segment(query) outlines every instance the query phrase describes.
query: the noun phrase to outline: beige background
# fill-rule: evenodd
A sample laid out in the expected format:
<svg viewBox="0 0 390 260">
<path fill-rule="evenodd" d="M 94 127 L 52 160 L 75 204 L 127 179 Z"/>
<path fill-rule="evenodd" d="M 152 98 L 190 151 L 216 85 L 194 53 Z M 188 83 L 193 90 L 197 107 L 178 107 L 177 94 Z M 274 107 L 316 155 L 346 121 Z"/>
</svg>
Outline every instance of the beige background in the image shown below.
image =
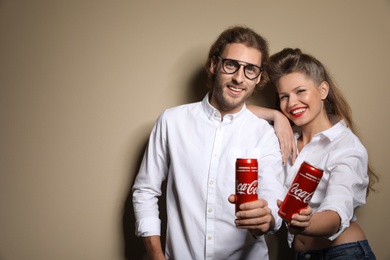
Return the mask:
<svg viewBox="0 0 390 260">
<path fill-rule="evenodd" d="M 390 259 L 388 236 L 390 232 L 388 204 L 390 181 L 388 173 L 390 124 L 388 114 L 390 62 L 390 0 L 296 1 L 178 1 L 61 1 L 0 0 L 0 193 L 0 259 L 8 260 L 77 259 L 138 259 L 142 253 L 142 243 L 133 236 L 134 222 L 129 201 L 129 194 L 149 132 L 157 116 L 166 108 L 200 99 L 204 93 L 202 68 L 209 46 L 221 31 L 233 24 L 246 24 L 268 38 L 273 53 L 284 47 L 298 47 L 315 55 L 327 65 L 349 100 L 372 162 L 381 179 L 378 192 L 370 195 L 367 205 L 359 210 L 359 222 L 364 228 L 371 244 L 379 259 Z M 273 105 L 266 91 L 251 102 L 267 106 Z M 280 252 L 273 252 L 274 258 L 281 259 Z"/>
</svg>

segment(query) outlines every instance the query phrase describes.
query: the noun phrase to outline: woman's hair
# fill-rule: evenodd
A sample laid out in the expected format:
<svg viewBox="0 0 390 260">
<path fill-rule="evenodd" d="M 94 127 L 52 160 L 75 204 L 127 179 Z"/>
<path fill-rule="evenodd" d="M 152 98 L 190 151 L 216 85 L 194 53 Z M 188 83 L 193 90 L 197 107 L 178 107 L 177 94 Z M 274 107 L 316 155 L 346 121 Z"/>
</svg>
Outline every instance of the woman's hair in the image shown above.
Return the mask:
<svg viewBox="0 0 390 260">
<path fill-rule="evenodd" d="M 326 81 L 329 85 L 329 91 L 328 95 L 324 101 L 324 106 L 328 115 L 335 115 L 342 118 L 355 135 L 359 136 L 354 122 L 352 118 L 352 110 L 342 93 L 336 85 L 334 81 L 322 63 L 311 55 L 302 53 L 303 52 L 299 49 L 286 48 L 281 51 L 271 56 L 266 65 L 267 74 L 272 85 L 276 86 L 279 79 L 283 76 L 294 72 L 298 72 L 302 73 L 311 79 L 318 85 L 324 81 Z M 368 174 L 370 181 L 367 193 L 368 194 L 369 190 L 373 190 L 373 184 L 378 181 L 378 177 L 371 168 L 370 163 L 368 163 Z"/>
<path fill-rule="evenodd" d="M 261 67 L 263 67 L 264 62 L 268 60 L 269 56 L 269 50 L 267 41 L 253 30 L 247 27 L 243 26 L 235 26 L 227 29 L 221 33 L 217 39 L 210 48 L 207 60 L 205 66 L 208 76 L 208 87 L 212 88 L 215 80 L 215 75 L 210 72 L 210 68 L 211 62 L 215 57 L 221 55 L 227 44 L 236 43 L 240 43 L 252 48 L 259 50 L 262 55 Z M 260 90 L 263 86 L 266 81 L 266 74 L 264 71 L 261 75 L 261 80 L 257 86 Z"/>
</svg>

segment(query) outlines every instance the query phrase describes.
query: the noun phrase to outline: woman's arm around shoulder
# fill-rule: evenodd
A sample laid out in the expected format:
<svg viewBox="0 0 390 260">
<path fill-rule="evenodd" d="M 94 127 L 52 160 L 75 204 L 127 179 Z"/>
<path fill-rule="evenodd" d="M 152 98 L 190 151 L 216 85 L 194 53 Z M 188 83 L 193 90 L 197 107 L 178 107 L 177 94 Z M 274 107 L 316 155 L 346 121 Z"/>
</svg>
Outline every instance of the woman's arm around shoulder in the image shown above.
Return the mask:
<svg viewBox="0 0 390 260">
<path fill-rule="evenodd" d="M 289 120 L 280 112 L 276 110 L 262 107 L 253 105 L 247 105 L 247 108 L 258 117 L 264 119 L 268 121 L 273 121 L 274 125 L 274 129 L 279 141 L 280 149 L 281 149 L 283 165 L 287 163 L 290 154 L 292 158 L 292 163 L 294 163 L 296 158 L 297 154 L 296 144 L 293 132 Z"/>
</svg>

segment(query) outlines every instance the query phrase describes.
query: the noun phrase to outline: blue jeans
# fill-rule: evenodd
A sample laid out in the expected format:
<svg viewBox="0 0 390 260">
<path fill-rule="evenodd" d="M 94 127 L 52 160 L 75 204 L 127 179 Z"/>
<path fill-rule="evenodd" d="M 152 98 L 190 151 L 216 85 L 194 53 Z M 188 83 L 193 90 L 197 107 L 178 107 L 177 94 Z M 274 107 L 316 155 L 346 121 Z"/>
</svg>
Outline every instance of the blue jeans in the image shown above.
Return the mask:
<svg viewBox="0 0 390 260">
<path fill-rule="evenodd" d="M 360 260 L 364 259 L 375 260 L 376 258 L 372 250 L 371 249 L 367 240 L 357 241 L 358 242 L 347 243 L 320 250 L 297 252 L 295 259 L 300 260 L 305 260 L 309 259 L 314 260 L 331 260 L 329 259 L 336 260 Z"/>
</svg>

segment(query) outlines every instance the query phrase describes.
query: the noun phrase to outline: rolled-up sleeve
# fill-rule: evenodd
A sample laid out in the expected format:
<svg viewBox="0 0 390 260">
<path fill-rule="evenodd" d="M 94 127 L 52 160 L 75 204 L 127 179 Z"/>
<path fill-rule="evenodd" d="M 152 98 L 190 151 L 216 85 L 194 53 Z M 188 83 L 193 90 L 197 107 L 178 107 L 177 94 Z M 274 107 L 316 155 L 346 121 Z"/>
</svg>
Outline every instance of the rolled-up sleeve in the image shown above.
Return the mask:
<svg viewBox="0 0 390 260">
<path fill-rule="evenodd" d="M 367 164 L 368 158 L 366 150 L 359 147 L 348 148 L 330 154 L 327 165 L 325 170 L 330 173 L 328 187 L 324 199 L 318 208 L 318 212 L 329 210 L 335 211 L 339 214 L 341 221 L 339 231 L 328 238 L 330 240 L 334 240 L 350 225 L 350 221 L 354 219 L 354 209 L 366 204 L 366 191 L 369 179 L 367 173 Z"/>
<path fill-rule="evenodd" d="M 133 195 L 133 205 L 136 222 L 135 223 L 135 232 L 137 236 L 144 236 L 161 235 L 161 222 L 159 217 L 158 200 L 162 193 L 161 186 L 166 177 L 169 161 L 166 145 L 166 129 L 164 121 L 164 113 L 161 114 L 153 128 L 149 140 L 141 165 L 132 189 Z"/>
</svg>

